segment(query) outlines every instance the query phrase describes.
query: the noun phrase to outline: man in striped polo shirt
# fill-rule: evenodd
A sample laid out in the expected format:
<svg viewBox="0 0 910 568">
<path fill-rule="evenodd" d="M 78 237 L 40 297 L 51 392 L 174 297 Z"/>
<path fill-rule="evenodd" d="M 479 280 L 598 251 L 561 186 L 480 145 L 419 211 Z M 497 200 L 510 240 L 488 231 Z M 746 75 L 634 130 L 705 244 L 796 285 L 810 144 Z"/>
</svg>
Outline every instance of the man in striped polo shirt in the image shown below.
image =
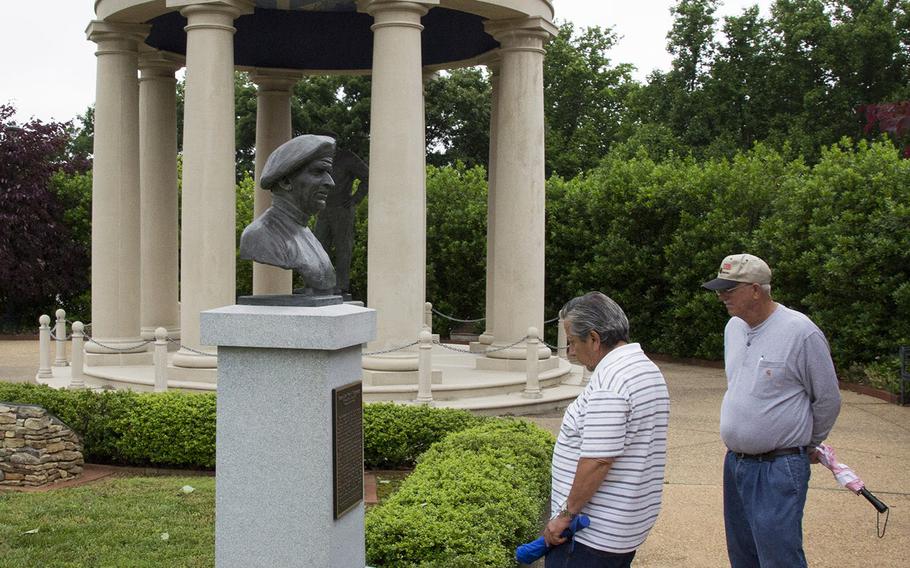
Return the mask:
<svg viewBox="0 0 910 568">
<path fill-rule="evenodd" d="M 553 454 L 551 490 L 551 518 L 544 531 L 544 538 L 552 548 L 546 559 L 546 568 L 613 568 L 628 567 L 656 520 L 660 509 L 666 459 L 666 445 L 669 414 L 669 396 L 663 375 L 637 343 L 630 343 L 628 320 L 619 305 L 601 292 L 590 292 L 567 303 L 560 313 L 566 330 L 569 354 L 593 373 L 587 387 L 566 410 Z M 590 517 L 590 526 L 569 541 L 560 536 L 574 517 L 582 513 Z"/>
</svg>

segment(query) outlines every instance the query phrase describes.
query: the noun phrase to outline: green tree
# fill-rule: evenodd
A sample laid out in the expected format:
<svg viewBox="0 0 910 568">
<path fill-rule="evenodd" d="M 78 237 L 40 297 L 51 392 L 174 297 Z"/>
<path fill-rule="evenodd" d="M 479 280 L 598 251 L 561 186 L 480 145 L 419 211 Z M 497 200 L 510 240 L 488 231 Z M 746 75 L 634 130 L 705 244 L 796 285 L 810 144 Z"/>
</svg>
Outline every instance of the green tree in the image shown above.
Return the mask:
<svg viewBox="0 0 910 568">
<path fill-rule="evenodd" d="M 487 167 L 489 152 L 489 132 L 491 97 L 491 87 L 488 75 L 482 68 L 474 67 L 436 74 L 426 84 L 425 90 L 428 163 L 439 166 L 461 162 L 470 168 L 476 165 Z"/>
<path fill-rule="evenodd" d="M 585 28 L 578 34 L 570 22 L 559 26 L 558 35 L 548 44 L 544 67 L 544 97 L 545 103 L 547 172 L 569 177 L 591 168 L 607 153 L 612 143 L 619 141 L 626 116 L 626 99 L 634 84 L 631 78 L 632 66 L 628 64 L 613 64 L 606 54 L 618 40 L 614 32 L 597 27 Z"/>
</svg>

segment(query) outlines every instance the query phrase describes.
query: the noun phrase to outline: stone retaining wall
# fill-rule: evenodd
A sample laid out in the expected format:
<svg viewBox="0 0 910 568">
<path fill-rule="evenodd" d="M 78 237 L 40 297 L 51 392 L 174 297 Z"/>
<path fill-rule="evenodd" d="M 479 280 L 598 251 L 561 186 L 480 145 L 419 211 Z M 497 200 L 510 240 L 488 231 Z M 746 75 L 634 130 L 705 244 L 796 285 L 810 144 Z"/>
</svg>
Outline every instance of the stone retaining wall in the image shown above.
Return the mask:
<svg viewBox="0 0 910 568">
<path fill-rule="evenodd" d="M 81 441 L 76 433 L 56 417 L 43 408 L 38 406 L 12 404 L 0 402 L 0 486 L 39 486 L 56 481 L 75 477 L 81 473 L 84 462 Z"/>
</svg>

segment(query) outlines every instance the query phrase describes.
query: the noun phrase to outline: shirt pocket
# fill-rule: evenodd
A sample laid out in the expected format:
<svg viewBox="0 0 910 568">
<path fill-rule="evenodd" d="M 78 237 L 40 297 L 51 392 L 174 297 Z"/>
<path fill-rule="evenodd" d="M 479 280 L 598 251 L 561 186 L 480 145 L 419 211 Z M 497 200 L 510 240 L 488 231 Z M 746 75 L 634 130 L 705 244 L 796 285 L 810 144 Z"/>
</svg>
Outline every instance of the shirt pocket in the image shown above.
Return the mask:
<svg viewBox="0 0 910 568">
<path fill-rule="evenodd" d="M 765 360 L 761 360 L 758 364 L 755 377 L 750 394 L 756 398 L 765 399 L 770 399 L 780 396 L 787 382 L 787 367 L 785 362 L 778 362 Z"/>
</svg>

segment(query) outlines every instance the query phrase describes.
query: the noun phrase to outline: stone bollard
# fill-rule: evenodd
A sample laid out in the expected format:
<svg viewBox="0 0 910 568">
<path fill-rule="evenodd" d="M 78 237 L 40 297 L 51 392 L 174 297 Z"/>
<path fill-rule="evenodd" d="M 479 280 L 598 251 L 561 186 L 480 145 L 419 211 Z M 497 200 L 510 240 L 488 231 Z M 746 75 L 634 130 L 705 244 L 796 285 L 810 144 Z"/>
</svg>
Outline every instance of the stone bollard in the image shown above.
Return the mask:
<svg viewBox="0 0 910 568">
<path fill-rule="evenodd" d="M 66 312 L 62 308 L 55 311 L 56 319 L 56 324 L 54 333 L 56 337 L 56 357 L 54 362 L 54 366 L 59 367 L 65 367 L 69 365 L 66 356 Z"/>
<path fill-rule="evenodd" d="M 432 314 L 433 304 L 430 302 L 425 302 L 424 309 L 424 319 L 423 328 L 428 331 L 432 333 Z"/>
<path fill-rule="evenodd" d="M 154 358 L 155 369 L 154 382 L 154 392 L 164 392 L 168 390 L 167 379 L 167 330 L 163 327 L 158 327 L 155 331 Z"/>
<path fill-rule="evenodd" d="M 72 324 L 72 353 L 71 380 L 68 389 L 84 389 L 86 386 L 84 380 L 84 353 L 83 349 L 84 337 L 84 323 L 77 321 Z"/>
<path fill-rule="evenodd" d="M 526 357 L 527 365 L 527 380 L 526 387 L 521 396 L 525 398 L 535 399 L 542 398 L 542 394 L 540 390 L 538 372 L 538 355 L 537 351 L 539 347 L 538 329 L 531 326 L 528 330 L 528 337 L 526 342 L 527 348 L 527 353 Z"/>
<path fill-rule="evenodd" d="M 564 323 L 565 320 L 560 317 L 558 321 L 557 348 L 557 356 L 562 359 L 567 360 L 567 338 Z"/>
<path fill-rule="evenodd" d="M 51 357 L 50 318 L 47 314 L 39 316 L 39 361 L 38 378 L 52 378 L 53 376 L 50 363 Z"/>
<path fill-rule="evenodd" d="M 418 392 L 416 402 L 425 405 L 433 405 L 433 400 L 431 388 L 432 376 L 432 335 L 429 330 L 425 329 L 419 333 L 418 374 Z"/>
</svg>

